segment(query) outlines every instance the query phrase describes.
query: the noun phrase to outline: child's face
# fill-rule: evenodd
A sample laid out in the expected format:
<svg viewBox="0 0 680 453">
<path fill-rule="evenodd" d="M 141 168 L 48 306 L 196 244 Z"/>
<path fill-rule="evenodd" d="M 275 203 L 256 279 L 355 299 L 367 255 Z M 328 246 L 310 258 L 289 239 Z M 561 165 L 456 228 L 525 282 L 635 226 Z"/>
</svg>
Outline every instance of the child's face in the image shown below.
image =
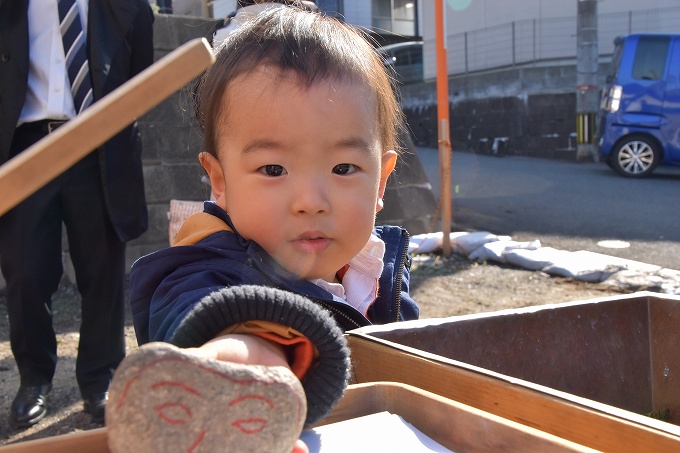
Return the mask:
<svg viewBox="0 0 680 453">
<path fill-rule="evenodd" d="M 363 84 L 347 82 L 317 82 L 308 88 L 298 84 L 295 76 L 275 78 L 276 70 L 266 66 L 236 78 L 230 83 L 223 100 L 225 107 L 216 128 L 219 161 L 206 153 L 201 153 L 201 161 L 209 175 L 217 204 L 229 214 L 238 232 L 244 237 L 256 242 L 287 270 L 303 278 L 334 281 L 336 272 L 362 249 L 372 232 L 376 212 L 380 209 L 387 179 L 396 162 L 396 152 L 382 150 L 378 130 L 375 93 Z"/>
</svg>

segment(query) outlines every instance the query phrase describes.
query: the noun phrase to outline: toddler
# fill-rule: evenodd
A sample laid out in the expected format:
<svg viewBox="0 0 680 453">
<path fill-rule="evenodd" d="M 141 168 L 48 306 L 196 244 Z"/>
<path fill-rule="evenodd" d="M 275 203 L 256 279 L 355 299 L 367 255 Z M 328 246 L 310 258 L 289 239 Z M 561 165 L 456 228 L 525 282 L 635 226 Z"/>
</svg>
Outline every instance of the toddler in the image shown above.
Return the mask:
<svg viewBox="0 0 680 453">
<path fill-rule="evenodd" d="M 190 216 L 179 231 L 174 246 L 139 259 L 132 267 L 130 285 L 133 319 L 139 344 L 162 341 L 183 348 L 143 346 L 125 360 L 112 384 L 107 416 L 110 438 L 130 436 L 130 429 L 116 437 L 116 428 L 134 413 L 157 420 L 144 422 L 141 437 L 162 437 L 208 448 L 246 437 L 238 446 L 256 445 L 252 451 L 305 451 L 305 445 L 295 441 L 300 430 L 322 419 L 342 395 L 349 376 L 348 350 L 341 332 L 363 326 L 418 318 L 418 308 L 408 294 L 408 233 L 400 227 L 375 226 L 375 215 L 382 207 L 386 183 L 397 161 L 397 135 L 403 119 L 384 65 L 369 43 L 350 26 L 319 14 L 288 7 L 264 12 L 229 35 L 221 46 L 216 62 L 202 77 L 195 96 L 197 113 L 204 137 L 199 160 L 210 179 L 214 200 L 205 204 L 203 212 Z M 241 414 L 233 434 L 187 428 L 196 411 L 165 393 L 158 401 L 148 390 L 139 390 L 140 398 L 129 397 L 140 382 L 163 363 L 180 363 L 195 378 L 170 383 L 157 372 L 147 388 L 180 390 L 214 404 L 214 416 L 230 409 L 217 403 L 225 393 L 225 406 L 246 395 L 266 413 L 279 397 L 289 401 L 278 417 L 293 428 L 292 443 L 267 436 L 277 417 L 264 418 L 256 414 L 246 420 L 259 422 L 257 430 L 244 429 Z M 211 370 L 231 383 L 231 390 L 202 388 L 199 370 Z M 270 368 L 285 376 L 269 386 Z M 298 413 L 307 410 L 299 425 L 285 414 Z M 181 424 L 180 434 L 168 434 Z"/>
</svg>

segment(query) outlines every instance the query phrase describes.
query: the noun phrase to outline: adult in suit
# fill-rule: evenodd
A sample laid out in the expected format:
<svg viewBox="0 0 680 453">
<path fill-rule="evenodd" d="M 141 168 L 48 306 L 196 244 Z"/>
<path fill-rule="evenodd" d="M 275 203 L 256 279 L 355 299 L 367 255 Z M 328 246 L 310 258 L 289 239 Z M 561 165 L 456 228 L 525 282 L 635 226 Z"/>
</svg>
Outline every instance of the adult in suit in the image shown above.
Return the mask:
<svg viewBox="0 0 680 453">
<path fill-rule="evenodd" d="M 71 257 L 81 298 L 81 324 L 76 373 L 86 412 L 90 413 L 94 422 L 103 422 L 108 386 L 115 369 L 125 354 L 124 332 L 125 310 L 124 306 L 125 244 L 143 233 L 148 225 L 141 159 L 141 140 L 136 124 L 132 124 L 0 218 L 0 265 L 6 281 L 11 346 L 20 374 L 20 387 L 11 407 L 10 421 L 17 427 L 28 427 L 38 422 L 47 412 L 46 402 L 57 362 L 56 336 L 52 325 L 51 297 L 57 289 L 63 272 L 61 251 L 62 223 L 66 228 Z M 4 163 L 50 133 L 62 123 L 74 117 L 77 111 L 73 95 L 60 31 L 59 0 L 0 0 L 0 163 Z M 153 14 L 147 0 L 76 0 L 81 30 L 85 30 L 85 48 L 94 103 L 153 63 Z"/>
</svg>

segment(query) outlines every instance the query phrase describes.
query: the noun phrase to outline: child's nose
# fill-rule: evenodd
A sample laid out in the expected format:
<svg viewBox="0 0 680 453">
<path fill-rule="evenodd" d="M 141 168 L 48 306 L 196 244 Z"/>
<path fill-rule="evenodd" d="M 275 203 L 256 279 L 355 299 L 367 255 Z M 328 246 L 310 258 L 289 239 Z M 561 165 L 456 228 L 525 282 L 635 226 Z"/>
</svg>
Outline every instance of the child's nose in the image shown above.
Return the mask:
<svg viewBox="0 0 680 453">
<path fill-rule="evenodd" d="M 318 178 L 310 178 L 296 188 L 292 204 L 292 211 L 296 214 L 309 214 L 326 213 L 330 211 L 330 203 L 326 184 Z"/>
</svg>

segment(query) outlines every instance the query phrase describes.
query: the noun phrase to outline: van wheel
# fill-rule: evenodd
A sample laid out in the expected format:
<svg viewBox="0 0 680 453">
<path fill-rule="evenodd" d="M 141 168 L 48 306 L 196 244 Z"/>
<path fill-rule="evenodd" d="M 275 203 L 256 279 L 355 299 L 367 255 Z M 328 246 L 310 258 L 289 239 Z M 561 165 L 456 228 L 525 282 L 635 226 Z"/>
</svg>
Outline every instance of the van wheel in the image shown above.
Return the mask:
<svg viewBox="0 0 680 453">
<path fill-rule="evenodd" d="M 625 177 L 641 178 L 650 175 L 660 161 L 660 151 L 658 146 L 654 140 L 642 135 L 631 135 L 618 143 L 610 157 L 609 163 L 613 170 Z"/>
</svg>

